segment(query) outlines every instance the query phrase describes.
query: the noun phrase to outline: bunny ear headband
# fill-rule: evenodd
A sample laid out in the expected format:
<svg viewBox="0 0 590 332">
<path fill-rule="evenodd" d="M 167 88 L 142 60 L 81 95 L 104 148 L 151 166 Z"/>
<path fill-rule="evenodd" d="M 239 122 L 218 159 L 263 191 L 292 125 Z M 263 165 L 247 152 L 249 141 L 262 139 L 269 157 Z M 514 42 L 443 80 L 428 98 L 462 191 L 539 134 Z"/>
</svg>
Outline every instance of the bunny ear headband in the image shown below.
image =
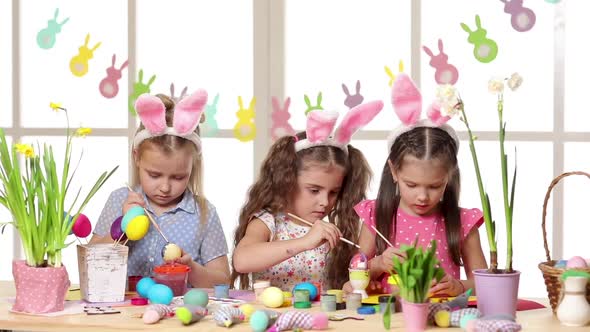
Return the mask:
<svg viewBox="0 0 590 332">
<path fill-rule="evenodd" d="M 334 146 L 348 153 L 347 145 L 350 141 L 353 134 L 366 125 L 383 109 L 383 101 L 373 101 L 356 106 L 348 111 L 333 135 L 331 135 L 338 118 L 338 112 L 332 111 L 315 110 L 309 113 L 307 118 L 306 133 L 306 139 L 299 140 L 295 144 L 295 148 L 296 152 L 316 146 Z"/>
<path fill-rule="evenodd" d="M 394 110 L 402 124 L 393 130 L 387 138 L 389 152 L 396 139 L 401 135 L 415 128 L 424 127 L 438 128 L 444 130 L 455 142 L 458 150 L 459 144 L 459 139 L 454 129 L 446 123 L 450 118 L 441 114 L 440 108 L 440 104 L 436 101 L 429 106 L 426 119 L 420 119 L 422 108 L 422 96 L 412 80 L 407 74 L 401 73 L 397 77 L 393 85 L 392 94 L 391 98 Z"/>
<path fill-rule="evenodd" d="M 165 135 L 171 135 L 181 137 L 193 142 L 199 150 L 201 145 L 200 138 L 194 131 L 199 124 L 201 116 L 205 108 L 207 100 L 207 91 L 200 89 L 192 94 L 185 97 L 176 104 L 174 110 L 173 127 L 167 127 L 165 116 L 166 110 L 164 103 L 158 97 L 150 95 L 146 93 L 139 96 L 135 103 L 135 108 L 145 128 L 136 134 L 133 143 L 133 147 L 136 148 L 145 140 L 149 138 Z"/>
</svg>

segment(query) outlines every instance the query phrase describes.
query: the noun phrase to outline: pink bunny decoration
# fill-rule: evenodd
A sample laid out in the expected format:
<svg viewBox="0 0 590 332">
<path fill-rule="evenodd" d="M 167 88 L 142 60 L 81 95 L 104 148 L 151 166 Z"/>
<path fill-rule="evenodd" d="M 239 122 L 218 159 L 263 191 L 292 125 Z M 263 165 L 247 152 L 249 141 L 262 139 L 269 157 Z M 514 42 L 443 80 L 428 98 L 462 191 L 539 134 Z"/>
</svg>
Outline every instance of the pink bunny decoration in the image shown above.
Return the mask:
<svg viewBox="0 0 590 332">
<path fill-rule="evenodd" d="M 185 86 L 181 92 L 182 93 L 178 96 L 175 96 L 175 90 L 174 83 L 171 83 L 170 88 L 170 97 L 175 103 L 176 104 L 185 97 L 187 93 L 188 87 Z"/>
<path fill-rule="evenodd" d="M 283 136 L 294 135 L 295 131 L 289 123 L 290 114 L 289 111 L 290 101 L 291 101 L 289 96 L 283 103 L 283 107 L 282 109 L 277 98 L 273 96 L 272 101 L 273 111 L 271 115 L 273 123 L 271 130 L 271 136 L 273 140 L 277 140 L 279 138 Z"/>
<path fill-rule="evenodd" d="M 533 28 L 535 24 L 536 20 L 536 16 L 534 12 L 530 9 L 523 6 L 523 0 L 499 0 L 504 3 L 504 12 L 511 14 L 511 24 L 514 29 L 519 32 L 525 32 Z"/>
<path fill-rule="evenodd" d="M 136 149 L 142 141 L 149 138 L 167 134 L 185 138 L 191 141 L 200 149 L 200 138 L 194 131 L 199 124 L 201 116 L 204 110 L 207 100 L 207 94 L 205 90 L 200 89 L 179 101 L 176 105 L 174 110 L 173 127 L 168 127 L 166 123 L 165 116 L 166 109 L 163 103 L 158 97 L 147 94 L 143 94 L 139 96 L 135 103 L 135 108 L 145 128 L 136 134 L 133 145 Z"/>
<path fill-rule="evenodd" d="M 402 72 L 396 79 L 393 85 L 391 101 L 395 112 L 402 123 L 391 132 L 388 138 L 388 151 L 390 151 L 395 139 L 402 134 L 411 130 L 417 127 L 436 127 L 446 131 L 451 136 L 459 147 L 459 139 L 453 128 L 445 123 L 451 118 L 440 113 L 440 106 L 436 101 L 431 104 L 427 111 L 427 118 L 420 120 L 422 109 L 422 95 L 408 75 Z"/>
<path fill-rule="evenodd" d="M 443 48 L 443 42 L 439 38 L 438 43 L 439 54 L 435 55 L 433 53 L 428 47 L 424 46 L 422 47 L 425 53 L 431 57 L 429 64 L 436 69 L 435 74 L 435 81 L 439 84 L 449 84 L 453 85 L 457 82 L 459 75 L 458 71 L 456 67 L 448 63 L 448 55 L 444 53 Z"/>
<path fill-rule="evenodd" d="M 360 89 L 361 85 L 359 80 L 357 80 L 356 85 L 356 93 L 353 95 L 351 95 L 346 85 L 342 83 L 342 88 L 346 96 L 344 103 L 345 106 L 349 107 L 349 109 L 350 109 L 362 103 L 364 99 L 364 98 L 360 93 Z"/>
<path fill-rule="evenodd" d="M 324 313 L 312 313 L 301 311 L 288 311 L 279 316 L 275 324 L 268 329 L 267 332 L 275 332 L 300 329 L 311 330 L 323 330 L 328 329 L 329 321 L 327 315 Z"/>
<path fill-rule="evenodd" d="M 369 123 L 383 108 L 383 101 L 373 101 L 356 106 L 346 113 L 341 123 L 335 132 L 334 136 L 330 136 L 338 118 L 338 113 L 334 111 L 324 111 L 316 110 L 309 113 L 307 118 L 306 133 L 308 138 L 295 142 L 295 149 L 298 151 L 316 146 L 332 146 L 337 147 L 346 152 L 348 151 L 347 146 L 351 139 L 353 134 L 361 128 Z"/>
<path fill-rule="evenodd" d="M 123 63 L 119 69 L 115 69 L 116 55 L 117 54 L 113 54 L 112 59 L 112 65 L 106 69 L 107 75 L 99 84 L 99 93 L 106 98 L 113 98 L 117 95 L 119 90 L 118 81 L 122 76 L 122 70 L 127 67 L 128 63 L 128 59 Z"/>
</svg>

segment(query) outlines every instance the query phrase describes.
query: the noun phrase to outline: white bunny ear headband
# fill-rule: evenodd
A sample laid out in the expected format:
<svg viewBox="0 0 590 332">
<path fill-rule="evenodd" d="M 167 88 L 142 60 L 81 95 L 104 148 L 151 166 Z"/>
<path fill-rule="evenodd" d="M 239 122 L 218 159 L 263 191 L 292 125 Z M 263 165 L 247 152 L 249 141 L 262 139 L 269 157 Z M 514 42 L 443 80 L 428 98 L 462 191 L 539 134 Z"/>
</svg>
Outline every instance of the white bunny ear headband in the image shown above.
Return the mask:
<svg viewBox="0 0 590 332">
<path fill-rule="evenodd" d="M 454 129 L 446 123 L 451 117 L 442 115 L 440 109 L 440 105 L 436 100 L 429 106 L 426 119 L 420 119 L 422 108 L 422 96 L 412 80 L 407 74 L 401 73 L 397 77 L 393 85 L 391 98 L 394 110 L 402 124 L 393 130 L 388 137 L 388 152 L 390 151 L 396 139 L 401 135 L 415 128 L 422 127 L 440 128 L 449 134 L 449 136 L 455 141 L 458 151 L 459 145 L 459 139 Z"/>
<path fill-rule="evenodd" d="M 383 109 L 383 101 L 373 101 L 356 106 L 348 111 L 333 135 L 331 135 L 338 118 L 338 112 L 332 111 L 315 110 L 309 113 L 307 117 L 306 134 L 306 139 L 298 140 L 295 144 L 295 148 L 296 152 L 316 146 L 334 146 L 348 153 L 348 148 L 347 146 L 350 141 L 353 134 L 366 125 Z"/>
<path fill-rule="evenodd" d="M 200 122 L 200 118 L 205 108 L 207 100 L 207 91 L 200 89 L 192 94 L 185 97 L 176 104 L 174 109 L 173 124 L 172 128 L 167 126 L 165 117 L 166 109 L 164 104 L 158 97 L 150 95 L 146 93 L 139 96 L 135 103 L 135 108 L 145 128 L 136 134 L 133 143 L 133 147 L 136 148 L 145 140 L 154 137 L 165 135 L 171 135 L 184 138 L 194 143 L 199 151 L 202 144 L 200 138 L 194 131 Z"/>
</svg>

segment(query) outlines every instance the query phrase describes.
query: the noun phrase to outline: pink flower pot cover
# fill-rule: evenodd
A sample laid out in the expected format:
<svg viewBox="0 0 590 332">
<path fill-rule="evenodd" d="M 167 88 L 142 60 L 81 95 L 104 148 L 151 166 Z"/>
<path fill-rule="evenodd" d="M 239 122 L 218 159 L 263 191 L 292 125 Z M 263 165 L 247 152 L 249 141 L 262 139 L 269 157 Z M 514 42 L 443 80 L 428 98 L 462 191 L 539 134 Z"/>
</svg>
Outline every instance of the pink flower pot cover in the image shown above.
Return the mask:
<svg viewBox="0 0 590 332">
<path fill-rule="evenodd" d="M 405 331 L 412 332 L 420 332 L 426 330 L 427 321 L 429 309 L 429 303 L 414 303 L 408 302 L 403 299 L 401 300 L 402 306 L 402 313 L 404 318 L 405 324 Z"/>
<path fill-rule="evenodd" d="M 24 260 L 14 260 L 12 266 L 12 270 L 16 288 L 16 299 L 12 309 L 13 311 L 31 313 L 44 313 L 55 312 L 64 310 L 64 301 L 70 285 L 67 271 L 63 264 L 61 268 L 45 267 L 29 267 Z"/>
</svg>

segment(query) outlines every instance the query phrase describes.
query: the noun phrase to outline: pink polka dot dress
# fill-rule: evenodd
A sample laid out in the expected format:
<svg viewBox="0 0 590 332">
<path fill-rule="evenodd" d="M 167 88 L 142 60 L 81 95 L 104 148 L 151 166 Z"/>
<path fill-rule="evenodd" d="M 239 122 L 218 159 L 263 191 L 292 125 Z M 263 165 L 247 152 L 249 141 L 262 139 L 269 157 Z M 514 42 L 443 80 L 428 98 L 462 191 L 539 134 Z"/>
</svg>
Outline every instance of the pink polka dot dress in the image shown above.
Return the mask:
<svg viewBox="0 0 590 332">
<path fill-rule="evenodd" d="M 397 213 L 397 223 L 396 236 L 390 236 L 390 240 L 397 248 L 403 244 L 412 244 L 418 235 L 418 245 L 422 247 L 430 247 L 431 240 L 437 241 L 437 249 L 436 254 L 441 266 L 446 273 L 457 279 L 460 279 L 460 266 L 454 263 L 449 253 L 445 229 L 445 224 L 443 216 L 439 214 L 435 214 L 427 216 L 413 216 L 398 208 Z M 479 228 L 483 222 L 483 216 L 481 210 L 477 209 L 466 209 L 460 208 L 462 233 L 461 236 L 461 244 L 471 230 Z M 369 226 L 376 226 L 375 221 L 375 200 L 365 200 L 355 206 L 355 210 L 364 223 L 373 234 L 375 234 L 374 230 Z"/>
</svg>

